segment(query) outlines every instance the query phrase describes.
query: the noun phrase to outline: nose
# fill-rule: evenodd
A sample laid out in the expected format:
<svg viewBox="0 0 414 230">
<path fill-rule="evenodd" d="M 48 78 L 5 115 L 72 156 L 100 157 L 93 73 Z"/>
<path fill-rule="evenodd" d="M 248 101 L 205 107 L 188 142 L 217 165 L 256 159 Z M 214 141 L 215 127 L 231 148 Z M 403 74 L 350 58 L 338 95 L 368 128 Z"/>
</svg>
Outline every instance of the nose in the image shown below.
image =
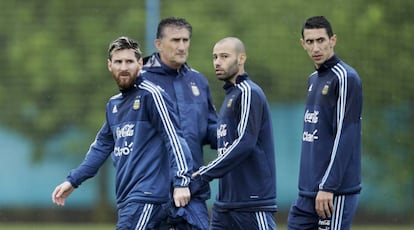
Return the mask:
<svg viewBox="0 0 414 230">
<path fill-rule="evenodd" d="M 120 68 L 122 70 L 127 70 L 128 69 L 128 65 L 127 62 L 122 62 Z"/>
<path fill-rule="evenodd" d="M 184 50 L 185 48 L 185 42 L 182 40 L 181 39 L 178 43 L 178 49 L 180 50 Z"/>
<path fill-rule="evenodd" d="M 213 63 L 214 67 L 219 67 L 220 65 L 220 63 L 219 58 L 217 58 L 213 60 Z"/>
<path fill-rule="evenodd" d="M 319 51 L 320 49 L 317 43 L 315 41 L 312 45 L 312 51 L 315 52 Z"/>
</svg>

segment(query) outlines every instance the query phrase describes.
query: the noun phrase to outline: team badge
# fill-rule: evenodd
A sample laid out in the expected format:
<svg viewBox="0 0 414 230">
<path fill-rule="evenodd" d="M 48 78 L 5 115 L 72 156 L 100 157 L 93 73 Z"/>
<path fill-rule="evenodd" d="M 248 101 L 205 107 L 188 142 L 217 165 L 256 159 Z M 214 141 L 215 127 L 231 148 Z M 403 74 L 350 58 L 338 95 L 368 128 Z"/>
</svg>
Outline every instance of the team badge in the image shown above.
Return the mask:
<svg viewBox="0 0 414 230">
<path fill-rule="evenodd" d="M 199 96 L 200 94 L 199 88 L 194 84 L 196 83 L 191 83 L 191 87 L 193 95 L 195 96 Z"/>
<path fill-rule="evenodd" d="M 133 104 L 133 108 L 134 110 L 138 110 L 140 107 L 140 99 L 136 99 Z"/>
<path fill-rule="evenodd" d="M 230 98 L 227 103 L 227 108 L 230 108 L 233 102 L 233 98 Z"/>
<path fill-rule="evenodd" d="M 322 95 L 327 95 L 328 93 L 329 87 L 330 86 L 326 84 L 323 88 L 322 91 Z"/>
</svg>

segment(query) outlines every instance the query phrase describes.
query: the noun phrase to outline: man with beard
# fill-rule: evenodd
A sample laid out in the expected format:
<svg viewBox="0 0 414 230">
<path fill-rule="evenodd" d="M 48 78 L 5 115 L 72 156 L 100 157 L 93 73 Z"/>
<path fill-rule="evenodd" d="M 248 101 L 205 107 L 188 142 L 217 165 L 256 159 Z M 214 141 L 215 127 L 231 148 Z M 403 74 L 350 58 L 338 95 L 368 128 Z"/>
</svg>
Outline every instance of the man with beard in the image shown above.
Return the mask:
<svg viewBox="0 0 414 230">
<path fill-rule="evenodd" d="M 219 191 L 212 210 L 211 229 L 215 230 L 222 229 L 246 229 L 253 230 L 276 229 L 273 213 L 277 211 L 276 198 L 276 170 L 274 142 L 270 109 L 265 95 L 261 88 L 251 80 L 244 67 L 247 57 L 244 45 L 240 39 L 233 37 L 227 37 L 217 42 L 213 49 L 213 62 L 217 79 L 224 81 L 225 98 L 220 109 L 219 118 L 217 126 L 218 152 L 218 157 L 207 165 L 200 168 L 193 176 L 198 181 L 207 183 L 215 178 L 219 178 Z"/>
<path fill-rule="evenodd" d="M 158 228 L 168 215 L 165 208 L 169 202 L 171 189 L 170 183 L 172 179 L 174 206 L 182 207 L 187 205 L 191 197 L 189 188 L 191 164 L 191 154 L 181 132 L 178 128 L 178 120 L 172 103 L 168 98 L 156 85 L 138 76 L 142 66 L 141 52 L 137 42 L 127 37 L 120 37 L 110 44 L 108 52 L 108 68 L 119 88 L 120 94 L 111 97 L 106 107 L 106 120 L 89 149 L 83 162 L 75 169 L 71 170 L 65 181 L 56 187 L 52 194 L 52 201 L 58 205 L 63 206 L 67 197 L 85 180 L 94 176 L 108 157 L 112 158 L 116 173 L 116 199 L 118 211 L 118 221 L 116 229 L 121 230 L 139 229 L 141 230 Z"/>
</svg>

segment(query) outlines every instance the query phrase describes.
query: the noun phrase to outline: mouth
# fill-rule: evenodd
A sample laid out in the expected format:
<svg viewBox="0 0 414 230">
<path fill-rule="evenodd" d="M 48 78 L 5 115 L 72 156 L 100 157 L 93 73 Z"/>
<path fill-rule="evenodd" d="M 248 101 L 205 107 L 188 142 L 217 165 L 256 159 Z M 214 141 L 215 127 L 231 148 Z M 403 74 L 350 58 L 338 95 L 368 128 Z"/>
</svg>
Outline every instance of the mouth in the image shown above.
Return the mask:
<svg viewBox="0 0 414 230">
<path fill-rule="evenodd" d="M 319 61 L 317 60 L 321 60 L 323 56 L 321 55 L 312 55 L 312 57 L 313 59 Z"/>
<path fill-rule="evenodd" d="M 223 75 L 224 74 L 224 70 L 219 69 L 215 69 L 215 74 L 218 75 Z"/>
<path fill-rule="evenodd" d="M 126 72 L 121 72 L 119 73 L 119 77 L 124 78 L 130 77 L 130 76 L 129 72 L 124 71 Z"/>
<path fill-rule="evenodd" d="M 129 74 L 122 74 L 120 75 L 119 76 L 119 80 L 124 81 L 130 81 L 131 77 Z"/>
</svg>

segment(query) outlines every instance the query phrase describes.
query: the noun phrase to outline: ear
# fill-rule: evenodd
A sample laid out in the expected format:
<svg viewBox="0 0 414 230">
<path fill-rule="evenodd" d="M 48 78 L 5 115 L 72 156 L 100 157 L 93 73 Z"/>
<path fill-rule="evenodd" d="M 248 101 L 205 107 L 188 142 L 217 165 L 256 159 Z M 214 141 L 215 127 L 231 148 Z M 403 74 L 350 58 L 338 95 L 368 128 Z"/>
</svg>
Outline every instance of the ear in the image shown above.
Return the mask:
<svg viewBox="0 0 414 230">
<path fill-rule="evenodd" d="M 107 66 L 109 71 L 111 72 L 112 70 L 112 64 L 110 59 L 108 59 L 107 62 Z"/>
<path fill-rule="evenodd" d="M 159 39 L 155 39 L 154 42 L 154 44 L 157 50 L 160 50 L 161 46 L 161 40 Z"/>
<path fill-rule="evenodd" d="M 143 65 L 143 58 L 142 57 L 138 60 L 138 64 L 140 69 L 140 71 Z"/>
<path fill-rule="evenodd" d="M 300 43 L 304 49 L 305 50 L 306 50 L 305 43 L 304 39 L 302 37 L 300 40 Z"/>
<path fill-rule="evenodd" d="M 331 48 L 335 47 L 337 39 L 337 37 L 335 33 L 330 39 L 331 47 Z"/>
<path fill-rule="evenodd" d="M 238 60 L 239 58 L 239 64 L 244 65 L 247 59 L 247 55 L 244 53 L 240 53 L 242 54 L 239 54 Z"/>
</svg>

